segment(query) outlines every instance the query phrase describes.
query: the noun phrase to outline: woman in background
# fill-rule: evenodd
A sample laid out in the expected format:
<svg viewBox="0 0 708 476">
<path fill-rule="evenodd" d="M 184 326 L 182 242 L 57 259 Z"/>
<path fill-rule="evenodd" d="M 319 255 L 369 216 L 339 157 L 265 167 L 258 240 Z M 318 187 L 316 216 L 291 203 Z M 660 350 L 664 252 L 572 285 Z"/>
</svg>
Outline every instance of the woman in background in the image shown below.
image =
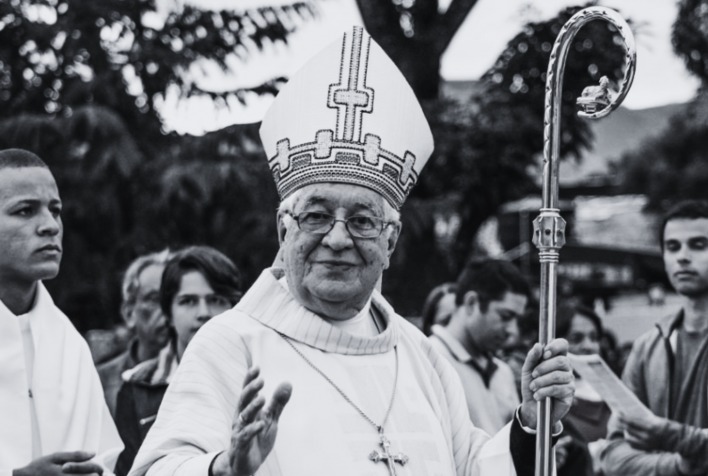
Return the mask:
<svg viewBox="0 0 708 476">
<path fill-rule="evenodd" d="M 115 472 L 117 476 L 123 476 L 128 473 L 142 441 L 155 420 L 157 412 L 168 385 L 190 341 L 202 325 L 214 316 L 232 308 L 242 296 L 242 285 L 239 271 L 230 259 L 215 249 L 204 246 L 192 246 L 179 251 L 167 262 L 162 277 L 160 291 L 160 304 L 171 330 L 171 339 L 155 358 L 144 362 L 122 374 L 124 382 L 118 394 L 116 416 L 117 426 L 125 447 L 118 460 Z"/>
<path fill-rule="evenodd" d="M 607 405 L 596 391 L 583 379 L 576 375 L 576 389 L 572 407 L 564 419 L 566 441 L 571 449 L 574 445 L 578 454 L 584 451 L 581 447 L 586 447 L 592 462 L 592 473 L 581 473 L 579 469 L 574 472 L 566 472 L 559 463 L 558 475 L 583 474 L 600 474 L 599 463 L 599 452 L 604 444 L 607 433 L 607 426 L 611 411 Z M 592 310 L 580 305 L 566 305 L 559 306 L 557 313 L 556 332 L 557 336 L 565 338 L 569 344 L 569 353 L 580 355 L 601 354 L 600 342 L 603 337 L 604 331 L 600 317 Z M 577 456 L 578 461 L 584 456 Z M 568 465 L 571 459 L 569 454 L 568 458 Z"/>
<path fill-rule="evenodd" d="M 455 308 L 456 284 L 451 282 L 447 282 L 439 285 L 432 289 L 427 296 L 422 308 L 421 315 L 422 320 L 421 329 L 426 336 L 431 335 L 431 327 L 434 325 L 441 325 L 445 326 L 448 322 Z"/>
</svg>

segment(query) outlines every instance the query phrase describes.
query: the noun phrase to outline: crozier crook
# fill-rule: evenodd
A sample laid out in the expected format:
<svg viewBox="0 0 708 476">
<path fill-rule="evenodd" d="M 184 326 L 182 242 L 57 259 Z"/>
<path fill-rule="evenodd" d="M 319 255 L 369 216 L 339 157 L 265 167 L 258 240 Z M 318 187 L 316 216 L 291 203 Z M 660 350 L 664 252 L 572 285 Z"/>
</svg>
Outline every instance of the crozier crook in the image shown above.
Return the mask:
<svg viewBox="0 0 708 476">
<path fill-rule="evenodd" d="M 636 67 L 636 50 L 633 36 L 627 22 L 615 11 L 605 7 L 594 6 L 580 10 L 565 23 L 554 43 L 547 71 L 544 119 L 544 150 L 542 204 L 539 215 L 534 221 L 533 241 L 539 250 L 540 274 L 539 343 L 545 347 L 555 336 L 557 268 L 560 248 L 565 244 L 565 220 L 559 215 L 558 202 L 558 163 L 560 144 L 560 117 L 563 76 L 567 54 L 572 40 L 583 25 L 594 20 L 608 21 L 616 27 L 623 40 L 626 51 L 624 77 L 616 94 L 609 92 L 609 83 L 604 76 L 600 81 L 600 85 L 587 88 L 577 102 L 582 109 L 578 114 L 582 117 L 595 119 L 607 116 L 620 105 L 631 87 Z M 546 398 L 539 402 L 535 476 L 551 476 L 553 469 L 553 448 L 551 442 L 551 398 Z"/>
</svg>

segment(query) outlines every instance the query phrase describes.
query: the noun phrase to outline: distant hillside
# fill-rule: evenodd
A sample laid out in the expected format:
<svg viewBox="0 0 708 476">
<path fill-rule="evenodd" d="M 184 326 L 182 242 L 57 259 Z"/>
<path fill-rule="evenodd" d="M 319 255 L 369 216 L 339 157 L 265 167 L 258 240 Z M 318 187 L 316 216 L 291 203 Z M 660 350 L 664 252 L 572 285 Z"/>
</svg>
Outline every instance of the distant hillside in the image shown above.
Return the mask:
<svg viewBox="0 0 708 476">
<path fill-rule="evenodd" d="M 684 109 L 687 104 L 672 104 L 664 106 L 637 110 L 633 110 L 621 107 L 605 118 L 593 121 L 591 126 L 595 137 L 593 148 L 585 152 L 578 162 L 572 160 L 564 161 L 560 167 L 561 183 L 566 186 L 582 184 L 607 175 L 609 171 L 608 163 L 619 158 L 622 154 L 639 146 L 644 140 L 657 135 L 668 125 L 670 117 Z M 443 95 L 463 101 L 479 89 L 478 81 L 445 81 L 442 86 Z"/>
<path fill-rule="evenodd" d="M 481 81 L 444 81 L 443 79 L 441 86 L 441 95 L 455 99 L 459 101 L 466 101 L 472 94 L 481 90 Z"/>
<path fill-rule="evenodd" d="M 580 183 L 594 177 L 607 175 L 609 162 L 620 158 L 623 153 L 631 151 L 641 145 L 643 141 L 659 135 L 668 124 L 671 117 L 686 108 L 687 104 L 672 104 L 664 106 L 638 110 L 633 110 L 621 107 L 604 119 L 593 121 L 592 128 L 595 137 L 593 148 L 583 154 L 582 159 L 577 163 L 571 160 L 562 163 L 560 169 L 561 183 L 567 185 Z"/>
</svg>

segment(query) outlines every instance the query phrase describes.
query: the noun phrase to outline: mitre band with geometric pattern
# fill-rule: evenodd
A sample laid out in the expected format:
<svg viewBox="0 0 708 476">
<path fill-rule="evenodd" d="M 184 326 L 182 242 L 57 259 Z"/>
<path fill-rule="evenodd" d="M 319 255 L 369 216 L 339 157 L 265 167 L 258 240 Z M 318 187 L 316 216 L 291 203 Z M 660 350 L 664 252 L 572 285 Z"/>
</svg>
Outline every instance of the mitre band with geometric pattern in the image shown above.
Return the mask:
<svg viewBox="0 0 708 476">
<path fill-rule="evenodd" d="M 360 185 L 378 192 L 397 210 L 401 207 L 433 150 L 432 134 L 415 95 L 403 76 L 392 61 L 361 27 L 355 27 L 343 36 L 342 41 L 330 46 L 317 55 L 293 76 L 278 94 L 263 120 L 259 131 L 281 200 L 305 185 L 332 182 Z"/>
</svg>

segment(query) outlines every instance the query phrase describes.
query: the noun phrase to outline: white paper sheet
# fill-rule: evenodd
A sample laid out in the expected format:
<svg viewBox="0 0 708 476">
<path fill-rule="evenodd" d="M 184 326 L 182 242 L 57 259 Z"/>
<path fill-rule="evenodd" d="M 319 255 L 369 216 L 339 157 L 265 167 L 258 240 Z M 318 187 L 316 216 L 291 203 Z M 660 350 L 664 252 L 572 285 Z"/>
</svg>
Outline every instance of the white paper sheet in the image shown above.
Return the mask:
<svg viewBox="0 0 708 476">
<path fill-rule="evenodd" d="M 643 405 L 638 398 L 621 380 L 609 367 L 603 359 L 598 354 L 590 355 L 577 355 L 568 353 L 568 357 L 574 370 L 587 382 L 588 382 L 607 404 L 613 412 L 625 414 L 629 416 L 640 417 L 644 414 L 641 412 Z"/>
</svg>

